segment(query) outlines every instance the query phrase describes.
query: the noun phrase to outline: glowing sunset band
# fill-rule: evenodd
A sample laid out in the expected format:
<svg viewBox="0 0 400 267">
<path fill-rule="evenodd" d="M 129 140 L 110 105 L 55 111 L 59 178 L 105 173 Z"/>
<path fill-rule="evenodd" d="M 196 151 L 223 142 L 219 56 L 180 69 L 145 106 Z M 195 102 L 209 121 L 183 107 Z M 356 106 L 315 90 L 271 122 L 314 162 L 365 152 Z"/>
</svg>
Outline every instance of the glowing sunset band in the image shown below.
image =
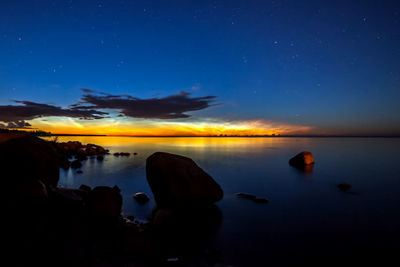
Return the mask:
<svg viewBox="0 0 400 267">
<path fill-rule="evenodd" d="M 273 135 L 306 134 L 310 132 L 311 127 L 307 126 L 290 125 L 264 120 L 234 121 L 223 121 L 209 120 L 193 122 L 176 122 L 156 121 L 109 119 L 85 121 L 68 118 L 63 118 L 55 117 L 44 120 L 38 119 L 31 121 L 33 127 L 56 134 L 91 134 L 114 135 L 147 136 L 213 136 L 226 135 L 230 136 L 267 135 Z"/>
</svg>

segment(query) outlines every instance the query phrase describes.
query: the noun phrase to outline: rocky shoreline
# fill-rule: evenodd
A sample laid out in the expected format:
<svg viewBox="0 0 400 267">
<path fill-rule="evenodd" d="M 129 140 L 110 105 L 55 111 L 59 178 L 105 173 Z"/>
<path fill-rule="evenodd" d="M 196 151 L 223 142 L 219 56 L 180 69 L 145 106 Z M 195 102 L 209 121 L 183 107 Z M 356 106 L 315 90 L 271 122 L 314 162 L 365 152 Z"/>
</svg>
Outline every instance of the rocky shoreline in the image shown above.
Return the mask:
<svg viewBox="0 0 400 267">
<path fill-rule="evenodd" d="M 84 185 L 78 189 L 58 188 L 59 168 L 73 168 L 88 157 L 103 157 L 110 152 L 99 146 L 92 144 L 83 145 L 78 142 L 59 143 L 45 140 L 29 135 L 3 137 L 0 146 L 0 162 L 5 180 L 6 209 L 8 254 L 17 265 L 40 263 L 42 265 L 96 265 L 108 266 L 132 264 L 142 266 L 161 266 L 165 263 L 189 260 L 195 253 L 204 253 L 198 246 L 221 222 L 222 214 L 213 203 L 223 198 L 223 192 L 219 185 L 189 158 L 165 153 L 156 153 L 147 160 L 147 179 L 156 198 L 157 206 L 152 220 L 145 224 L 135 221 L 134 217 L 127 218 L 121 217 L 122 198 L 119 187 L 98 186 L 94 188 Z M 147 196 L 136 194 L 135 198 L 138 202 L 145 201 Z M 120 152 L 118 156 L 130 156 Z"/>
</svg>

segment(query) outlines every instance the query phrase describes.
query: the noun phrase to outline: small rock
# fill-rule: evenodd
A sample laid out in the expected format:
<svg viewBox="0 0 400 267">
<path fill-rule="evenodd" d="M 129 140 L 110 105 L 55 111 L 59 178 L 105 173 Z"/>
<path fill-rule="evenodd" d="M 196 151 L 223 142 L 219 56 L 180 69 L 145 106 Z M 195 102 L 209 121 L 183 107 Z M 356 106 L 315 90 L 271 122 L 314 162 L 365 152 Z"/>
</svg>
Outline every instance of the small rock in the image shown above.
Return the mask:
<svg viewBox="0 0 400 267">
<path fill-rule="evenodd" d="M 139 153 L 134 152 L 133 155 L 137 155 Z"/>
<path fill-rule="evenodd" d="M 352 187 L 350 184 L 345 182 L 346 183 L 342 183 L 338 185 L 338 188 L 342 191 L 347 191 L 351 189 Z"/>
<path fill-rule="evenodd" d="M 126 152 L 120 152 L 120 156 L 125 156 L 129 157 L 130 155 L 130 153 Z"/>
<path fill-rule="evenodd" d="M 97 158 L 97 160 L 101 161 L 104 160 L 104 156 L 100 155 L 98 155 Z"/>
<path fill-rule="evenodd" d="M 65 170 L 68 170 L 69 169 L 71 164 L 69 160 L 66 158 L 65 158 L 59 161 L 59 163 L 60 167 Z"/>
<path fill-rule="evenodd" d="M 120 156 L 120 153 L 117 152 L 112 155 L 119 157 L 117 156 Z"/>
<path fill-rule="evenodd" d="M 262 198 L 257 198 L 253 199 L 254 202 L 259 203 L 267 203 L 270 201 L 268 199 Z"/>
<path fill-rule="evenodd" d="M 302 169 L 303 168 L 306 166 L 313 165 L 314 163 L 314 159 L 312 153 L 307 151 L 304 151 L 298 154 L 294 157 L 289 160 L 289 164 L 294 167 Z"/>
<path fill-rule="evenodd" d="M 91 191 L 91 187 L 84 184 L 82 184 L 79 188 L 79 189 L 84 191 L 89 192 Z"/>
<path fill-rule="evenodd" d="M 112 189 L 117 192 L 119 193 L 122 191 L 120 189 L 116 184 Z"/>
<path fill-rule="evenodd" d="M 144 193 L 143 192 L 139 192 L 137 193 L 133 196 L 138 203 L 143 204 L 149 201 L 149 197 Z"/>
<path fill-rule="evenodd" d="M 240 193 L 242 192 L 238 193 L 237 194 L 236 193 L 237 197 L 242 198 L 249 199 L 253 200 L 257 198 L 255 197 L 257 196 L 245 193 Z"/>
<path fill-rule="evenodd" d="M 76 169 L 82 167 L 82 163 L 78 160 L 75 160 L 71 162 L 71 168 Z"/>
<path fill-rule="evenodd" d="M 82 170 L 78 170 L 77 172 L 78 174 L 82 174 L 84 172 Z"/>
</svg>

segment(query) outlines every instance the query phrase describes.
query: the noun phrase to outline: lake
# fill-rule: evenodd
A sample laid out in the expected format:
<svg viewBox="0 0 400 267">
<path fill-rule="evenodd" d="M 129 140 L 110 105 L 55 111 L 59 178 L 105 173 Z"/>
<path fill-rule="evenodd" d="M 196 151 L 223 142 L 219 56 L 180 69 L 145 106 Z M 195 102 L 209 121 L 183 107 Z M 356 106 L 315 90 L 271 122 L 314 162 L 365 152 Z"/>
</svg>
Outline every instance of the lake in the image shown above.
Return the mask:
<svg viewBox="0 0 400 267">
<path fill-rule="evenodd" d="M 145 163 L 147 157 L 158 150 L 186 156 L 191 158 L 220 184 L 224 191 L 224 199 L 216 204 L 221 212 L 222 220 L 204 248 L 216 251 L 216 261 L 223 265 L 244 266 L 284 265 L 294 262 L 298 263 L 315 255 L 323 255 L 328 262 L 330 257 L 350 254 L 361 257 L 391 257 L 399 247 L 400 229 L 400 166 L 399 162 L 400 138 L 237 138 L 231 137 L 223 138 L 171 137 L 167 138 L 71 136 L 58 138 L 60 142 L 76 140 L 84 144 L 93 143 L 109 149 L 111 153 L 102 162 L 92 159 L 84 160 L 81 175 L 72 169 L 60 171 L 60 186 L 77 188 L 82 184 L 93 186 L 101 185 L 118 186 L 123 197 L 123 216 L 133 215 L 144 222 L 149 219 L 155 206 L 154 199 L 144 205 L 138 205 L 132 196 L 137 192 L 144 192 L 152 198 L 152 194 L 146 180 Z M 316 164 L 311 172 L 302 172 L 288 165 L 288 160 L 299 152 L 305 150 L 313 152 Z M 268 204 L 255 203 L 235 196 L 239 191 L 270 199 Z M 342 192 L 336 186 L 343 182 L 348 182 L 354 187 L 348 192 Z M 114 157 L 113 152 L 137 152 L 129 157 Z"/>
</svg>

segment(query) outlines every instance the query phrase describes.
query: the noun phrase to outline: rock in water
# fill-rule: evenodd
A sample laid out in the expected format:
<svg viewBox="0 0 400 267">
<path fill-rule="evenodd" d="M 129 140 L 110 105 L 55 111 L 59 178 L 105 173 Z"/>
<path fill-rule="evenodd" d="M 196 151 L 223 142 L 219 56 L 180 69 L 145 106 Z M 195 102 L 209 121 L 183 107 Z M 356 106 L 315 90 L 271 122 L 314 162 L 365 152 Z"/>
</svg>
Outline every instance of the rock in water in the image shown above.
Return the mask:
<svg viewBox="0 0 400 267">
<path fill-rule="evenodd" d="M 138 203 L 143 204 L 147 202 L 148 200 L 149 202 L 149 198 L 145 193 L 141 192 L 136 193 L 134 196 L 133 196 Z"/>
<path fill-rule="evenodd" d="M 304 151 L 298 154 L 294 157 L 290 159 L 289 164 L 297 168 L 303 168 L 314 164 L 314 159 L 312 153 L 307 151 Z"/>
<path fill-rule="evenodd" d="M 146 177 L 153 193 L 157 204 L 159 208 L 173 208 L 185 206 L 193 204 L 198 205 L 207 205 L 223 199 L 223 192 L 220 186 L 215 182 L 213 178 L 202 169 L 191 159 L 183 156 L 161 152 L 156 152 L 147 158 L 146 163 Z"/>
<path fill-rule="evenodd" d="M 98 215 L 107 216 L 115 216 L 115 217 L 119 216 L 121 212 L 122 202 L 122 197 L 117 186 L 113 188 L 105 186 L 98 186 L 89 192 L 89 205 L 94 213 Z"/>
<path fill-rule="evenodd" d="M 338 188 L 342 191 L 346 191 L 350 190 L 352 186 L 348 183 L 344 182 L 346 183 L 342 183 L 338 185 Z"/>
<path fill-rule="evenodd" d="M 82 166 L 82 165 L 81 161 L 77 160 L 75 160 L 71 162 L 71 168 L 75 169 L 83 167 Z"/>
<path fill-rule="evenodd" d="M 249 199 L 253 200 L 257 198 L 255 197 L 257 196 L 249 194 L 240 192 L 240 193 L 235 194 L 238 196 L 236 197 L 242 198 Z"/>
</svg>

